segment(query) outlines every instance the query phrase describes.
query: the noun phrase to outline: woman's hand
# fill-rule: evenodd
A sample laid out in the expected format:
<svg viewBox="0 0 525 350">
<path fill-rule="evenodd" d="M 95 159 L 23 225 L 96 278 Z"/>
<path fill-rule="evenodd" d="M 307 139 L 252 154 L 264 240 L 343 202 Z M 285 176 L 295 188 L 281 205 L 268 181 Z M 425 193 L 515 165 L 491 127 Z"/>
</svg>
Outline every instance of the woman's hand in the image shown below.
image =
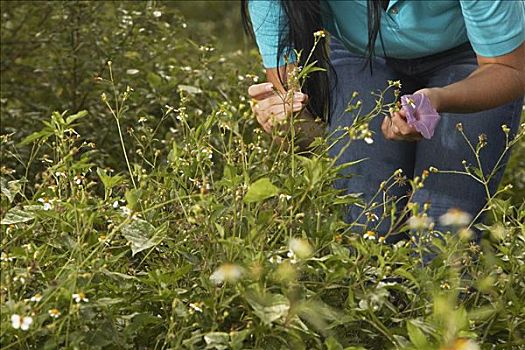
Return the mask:
<svg viewBox="0 0 525 350">
<path fill-rule="evenodd" d="M 272 131 L 272 127 L 285 120 L 286 120 L 290 113 L 301 111 L 306 105 L 308 98 L 308 96 L 302 93 L 297 92 L 293 95 L 293 99 L 288 98 L 288 102 L 285 95 L 275 90 L 272 83 L 266 82 L 267 83 L 256 84 L 249 87 L 248 93 L 252 99 L 251 107 L 253 112 L 256 116 L 258 122 L 265 131 L 270 134 Z"/>
<path fill-rule="evenodd" d="M 407 123 L 406 117 L 406 113 L 402 108 L 399 112 L 395 112 L 390 115 L 385 117 L 382 124 L 381 129 L 385 138 L 389 140 L 408 141 L 417 141 L 422 139 L 422 135 L 412 126 Z"/>
</svg>

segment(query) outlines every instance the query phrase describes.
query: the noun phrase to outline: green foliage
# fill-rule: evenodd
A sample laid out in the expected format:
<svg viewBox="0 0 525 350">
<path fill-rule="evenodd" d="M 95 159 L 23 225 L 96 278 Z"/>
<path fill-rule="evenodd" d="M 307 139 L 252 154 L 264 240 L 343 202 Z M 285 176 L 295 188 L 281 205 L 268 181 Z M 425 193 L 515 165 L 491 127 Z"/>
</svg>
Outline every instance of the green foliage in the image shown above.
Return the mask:
<svg viewBox="0 0 525 350">
<path fill-rule="evenodd" d="M 485 236 L 479 245 L 470 242 L 468 224 L 452 225 L 450 235 L 433 231 L 423 209 L 412 204 L 405 210 L 419 220 L 401 225 L 413 238 L 390 246 L 375 236 L 374 228 L 381 220 L 393 220 L 388 209 L 379 219 L 369 214 L 375 203 L 365 203 L 355 194 L 343 195 L 332 186 L 340 170 L 326 154 L 326 140 L 316 140 L 314 149 L 302 152 L 261 132 L 244 97 L 247 86 L 257 81 L 258 62 L 238 54 L 216 54 L 207 43 L 213 40 L 192 32 L 192 41 L 174 5 L 165 8 L 143 2 L 2 4 L 2 44 L 25 41 L 17 50 L 2 50 L 2 133 L 1 215 L 0 342 L 5 349 L 350 349 L 460 349 L 467 344 L 481 344 L 482 348 L 518 348 L 524 346 L 525 259 L 525 205 L 505 198 L 504 186 L 485 209 L 495 220 L 479 227 Z M 394 102 L 384 101 L 384 91 L 378 94 L 378 109 L 360 119 L 343 136 L 348 144 L 372 137 L 366 122 L 391 107 Z M 347 205 L 359 205 L 370 219 L 365 227 L 341 220 Z M 389 209 L 395 202 L 388 190 L 405 179 L 397 172 L 377 190 Z M 431 172 L 409 182 L 414 192 L 421 188 Z M 283 137 L 289 140 L 294 129 L 293 117 Z M 472 173 L 481 183 L 489 181 L 484 173 Z M 21 83 L 32 72 L 41 78 Z M 524 130 L 513 145 L 521 148 Z M 422 265 L 421 261 L 432 254 L 432 261 Z"/>
</svg>

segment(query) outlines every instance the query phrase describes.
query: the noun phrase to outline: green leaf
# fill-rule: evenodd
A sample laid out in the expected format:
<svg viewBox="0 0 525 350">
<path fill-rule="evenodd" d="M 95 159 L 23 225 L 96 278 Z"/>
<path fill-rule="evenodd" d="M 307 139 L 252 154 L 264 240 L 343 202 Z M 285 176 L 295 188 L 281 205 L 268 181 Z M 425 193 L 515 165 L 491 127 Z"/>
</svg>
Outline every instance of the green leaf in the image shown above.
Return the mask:
<svg viewBox="0 0 525 350">
<path fill-rule="evenodd" d="M 127 202 L 127 207 L 132 210 L 136 210 L 138 205 L 138 202 L 141 196 L 142 192 L 140 189 L 131 189 L 125 192 L 125 198 Z"/>
<path fill-rule="evenodd" d="M 290 308 L 290 304 L 287 298 L 280 294 L 268 294 L 261 298 L 255 297 L 252 295 L 247 295 L 247 300 L 253 309 L 254 313 L 259 317 L 262 322 L 268 325 L 277 320 L 287 315 Z"/>
<path fill-rule="evenodd" d="M 327 350 L 343 350 L 343 348 L 341 344 L 333 337 L 330 337 L 326 339 L 325 344 Z"/>
<path fill-rule="evenodd" d="M 268 178 L 261 178 L 250 185 L 244 199 L 245 203 L 259 202 L 276 195 L 279 193 L 279 188 L 272 184 Z"/>
<path fill-rule="evenodd" d="M 146 77 L 147 80 L 150 85 L 155 88 L 159 87 L 162 83 L 162 78 L 158 75 L 152 72 L 148 72 L 147 76 Z"/>
<path fill-rule="evenodd" d="M 103 184 L 106 191 L 108 191 L 117 185 L 123 182 L 124 177 L 120 175 L 111 176 L 107 174 L 105 170 L 101 168 L 97 168 L 97 173 L 101 180 Z"/>
<path fill-rule="evenodd" d="M 249 329 L 243 329 L 245 330 L 237 331 L 231 331 L 230 334 L 230 338 L 231 338 L 230 342 L 230 346 L 232 350 L 240 350 L 244 348 L 243 343 L 247 336 L 251 334 L 253 332 Z"/>
<path fill-rule="evenodd" d="M 151 248 L 157 244 L 154 240 L 153 237 L 155 231 L 155 227 L 148 222 L 144 220 L 140 219 L 136 219 L 125 225 L 122 229 L 122 234 L 131 245 L 132 253 L 133 256 L 138 253 L 144 250 Z"/>
<path fill-rule="evenodd" d="M 191 94 L 199 94 L 203 92 L 200 88 L 193 86 L 179 84 L 178 87 L 179 90 L 184 91 Z"/>
<path fill-rule="evenodd" d="M 417 349 L 425 349 L 429 348 L 426 336 L 425 335 L 413 322 L 414 321 L 411 321 L 407 322 L 407 329 L 410 340 L 414 345 Z"/>
<path fill-rule="evenodd" d="M 11 203 L 12 203 L 17 194 L 20 193 L 21 189 L 20 180 L 14 180 L 7 182 L 7 180 L 3 178 L 0 178 L 0 190 L 2 194 L 6 196 L 10 204 Z"/>
<path fill-rule="evenodd" d="M 33 133 L 24 138 L 20 143 L 19 146 L 24 146 L 32 143 L 37 140 L 45 140 L 54 134 L 53 131 L 47 128 L 45 128 L 41 130 Z"/>
<path fill-rule="evenodd" d="M 9 210 L 1 221 L 0 224 L 4 225 L 8 225 L 26 222 L 30 221 L 34 219 L 34 215 L 32 213 L 22 210 L 18 208 L 14 207 Z"/>
<path fill-rule="evenodd" d="M 228 348 L 229 342 L 229 334 L 224 332 L 210 332 L 203 336 L 206 343 L 207 344 L 206 349 L 211 349 L 224 350 Z"/>
<path fill-rule="evenodd" d="M 78 119 L 79 119 L 87 115 L 89 113 L 85 110 L 83 110 L 79 112 L 66 118 L 66 124 L 68 124 L 68 125 L 72 123 Z"/>
</svg>

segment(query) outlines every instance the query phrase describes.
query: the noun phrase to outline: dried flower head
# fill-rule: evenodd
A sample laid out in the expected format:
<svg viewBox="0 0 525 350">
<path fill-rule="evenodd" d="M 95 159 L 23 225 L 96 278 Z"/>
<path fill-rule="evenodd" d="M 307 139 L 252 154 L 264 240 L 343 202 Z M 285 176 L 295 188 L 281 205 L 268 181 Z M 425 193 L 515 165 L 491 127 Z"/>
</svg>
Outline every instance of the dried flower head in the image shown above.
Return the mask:
<svg viewBox="0 0 525 350">
<path fill-rule="evenodd" d="M 241 278 L 244 273 L 244 269 L 240 266 L 236 264 L 230 263 L 225 263 L 215 270 L 210 277 L 211 282 L 216 285 L 221 284 L 225 282 L 235 283 Z"/>
<path fill-rule="evenodd" d="M 289 242 L 289 248 L 297 257 L 301 259 L 305 259 L 311 256 L 313 252 L 313 250 L 311 246 L 307 240 L 299 238 L 292 238 Z"/>
<path fill-rule="evenodd" d="M 456 208 L 451 208 L 444 214 L 439 219 L 441 224 L 445 226 L 466 226 L 471 223 L 472 216 L 468 213 Z"/>
</svg>

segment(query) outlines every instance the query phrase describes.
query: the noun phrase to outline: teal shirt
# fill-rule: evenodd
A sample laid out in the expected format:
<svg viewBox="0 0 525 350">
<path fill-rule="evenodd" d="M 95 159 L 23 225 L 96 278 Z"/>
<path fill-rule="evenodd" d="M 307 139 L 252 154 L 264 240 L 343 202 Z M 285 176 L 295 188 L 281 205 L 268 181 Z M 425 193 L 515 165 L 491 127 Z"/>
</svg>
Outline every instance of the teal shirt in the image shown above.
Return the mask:
<svg viewBox="0 0 525 350">
<path fill-rule="evenodd" d="M 418 58 L 447 50 L 469 41 L 477 54 L 488 57 L 504 55 L 519 47 L 525 40 L 525 0 L 390 0 L 388 7 L 381 17 L 381 34 L 383 39 L 384 51 L 379 36 L 376 42 L 375 51 L 377 55 L 403 59 Z M 365 55 L 368 38 L 367 19 L 367 0 L 344 1 L 338 0 L 321 0 L 321 7 L 323 15 L 323 24 L 328 32 L 343 42 L 350 52 Z M 277 64 L 277 47 L 279 30 L 286 30 L 285 16 L 279 0 L 250 0 L 248 7 L 257 42 L 265 67 L 270 68 L 285 64 L 282 56 Z"/>
</svg>

